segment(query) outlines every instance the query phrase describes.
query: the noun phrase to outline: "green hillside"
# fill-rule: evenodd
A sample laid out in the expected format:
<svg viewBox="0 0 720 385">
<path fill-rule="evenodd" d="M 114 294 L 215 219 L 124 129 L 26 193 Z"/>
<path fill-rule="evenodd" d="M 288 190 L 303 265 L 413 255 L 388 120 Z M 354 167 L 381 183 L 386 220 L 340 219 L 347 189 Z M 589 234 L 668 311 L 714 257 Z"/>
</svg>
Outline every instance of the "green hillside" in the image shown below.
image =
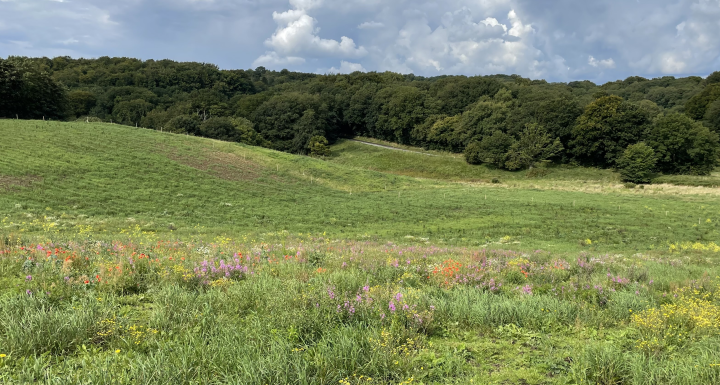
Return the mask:
<svg viewBox="0 0 720 385">
<path fill-rule="evenodd" d="M 418 384 L 711 384 L 720 383 L 719 189 L 663 184 L 627 189 L 611 171 L 563 166 L 516 172 L 469 166 L 451 154 L 407 148 L 403 151 L 346 140 L 333 145 L 331 155 L 323 160 L 234 143 L 107 124 L 0 120 L 0 384 L 375 384 L 379 385 Z"/>
<path fill-rule="evenodd" d="M 284 230 L 296 233 L 326 233 L 330 236 L 357 239 L 367 236 L 394 240 L 409 236 L 427 238 L 434 243 L 481 245 L 511 238 L 515 248 L 540 248 L 552 250 L 576 250 L 589 238 L 597 250 L 643 250 L 666 247 L 668 242 L 717 240 L 716 224 L 720 210 L 715 189 L 662 186 L 630 190 L 623 188 L 611 172 L 588 169 L 559 168 L 540 178 L 527 178 L 526 172 L 510 173 L 466 165 L 454 157 L 421 155 L 379 148 L 346 141 L 334 147 L 332 156 L 327 161 L 238 144 L 107 124 L 1 120 L 0 125 L 0 210 L 5 231 L 26 232 L 43 231 L 45 225 L 62 232 L 104 232 L 139 227 L 144 231 L 185 234 L 254 234 Z M 481 183 L 497 176 L 502 183 Z M 389 171 L 423 178 L 406 177 L 380 171 Z M 470 180 L 478 183 L 459 183 L 446 180 Z"/>
</svg>

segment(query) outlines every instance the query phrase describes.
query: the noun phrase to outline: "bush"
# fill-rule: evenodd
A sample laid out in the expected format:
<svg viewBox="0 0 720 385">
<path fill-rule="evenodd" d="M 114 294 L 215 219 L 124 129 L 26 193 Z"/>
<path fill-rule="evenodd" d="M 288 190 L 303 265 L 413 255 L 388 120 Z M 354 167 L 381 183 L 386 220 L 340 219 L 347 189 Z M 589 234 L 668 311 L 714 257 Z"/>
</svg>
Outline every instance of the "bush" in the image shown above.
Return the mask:
<svg viewBox="0 0 720 385">
<path fill-rule="evenodd" d="M 465 149 L 464 154 L 466 162 L 469 164 L 477 165 L 482 164 L 483 161 L 481 157 L 481 149 L 480 142 L 471 142 Z"/>
<path fill-rule="evenodd" d="M 629 182 L 624 184 L 624 187 L 628 189 L 634 189 L 637 185 L 634 183 Z"/>
<path fill-rule="evenodd" d="M 313 136 L 310 140 L 308 145 L 309 155 L 317 157 L 324 157 L 330 155 L 330 150 L 328 146 L 328 140 L 323 136 Z"/>
<path fill-rule="evenodd" d="M 623 155 L 619 158 L 617 162 L 620 173 L 622 177 L 623 181 L 635 183 L 649 183 L 657 161 L 654 150 L 650 147 L 643 143 L 640 143 L 628 146 Z"/>
</svg>

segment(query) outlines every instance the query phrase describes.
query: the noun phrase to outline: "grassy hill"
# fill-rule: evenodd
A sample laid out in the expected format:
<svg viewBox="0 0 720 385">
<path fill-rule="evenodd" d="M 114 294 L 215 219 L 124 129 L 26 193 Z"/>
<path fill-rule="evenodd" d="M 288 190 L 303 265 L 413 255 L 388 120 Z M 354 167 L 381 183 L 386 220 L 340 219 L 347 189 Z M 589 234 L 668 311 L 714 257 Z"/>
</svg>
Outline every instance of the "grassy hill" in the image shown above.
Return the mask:
<svg viewBox="0 0 720 385">
<path fill-rule="evenodd" d="M 285 230 L 298 233 L 325 233 L 335 237 L 397 239 L 407 236 L 429 238 L 431 242 L 476 245 L 511 239 L 517 247 L 575 251 L 588 238 L 598 250 L 643 250 L 665 246 L 669 242 L 717 239 L 717 220 L 720 209 L 715 189 L 662 186 L 630 190 L 623 188 L 610 171 L 564 168 L 554 169 L 540 178 L 527 178 L 525 172 L 512 173 L 470 166 L 453 156 L 432 156 L 397 151 L 346 141 L 333 147 L 333 156 L 327 161 L 236 144 L 115 125 L 1 120 L 0 207 L 4 229 L 26 232 L 41 231 L 44 226 L 54 226 L 54 231 L 102 232 L 140 226 L 143 231 L 186 233 L 228 234 L 257 233 Z M 493 177 L 499 177 L 502 184 L 481 183 Z"/>
<path fill-rule="evenodd" d="M 631 189 L 621 186 L 612 172 L 570 167 L 549 169 L 545 176 L 468 166 L 452 154 L 401 151 L 349 141 L 338 142 L 328 160 L 320 160 L 236 144 L 115 125 L 0 120 L 0 383 L 95 384 L 518 384 L 720 384 L 720 265 L 718 189 L 662 185 Z"/>
</svg>

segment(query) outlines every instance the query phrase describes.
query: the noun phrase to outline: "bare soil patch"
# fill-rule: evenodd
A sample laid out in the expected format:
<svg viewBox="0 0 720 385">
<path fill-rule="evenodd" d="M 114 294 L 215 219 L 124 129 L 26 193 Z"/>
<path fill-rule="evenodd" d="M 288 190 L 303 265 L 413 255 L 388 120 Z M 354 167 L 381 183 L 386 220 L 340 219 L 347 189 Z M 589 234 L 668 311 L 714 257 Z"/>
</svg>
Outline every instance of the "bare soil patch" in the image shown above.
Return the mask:
<svg viewBox="0 0 720 385">
<path fill-rule="evenodd" d="M 33 183 L 41 181 L 43 179 L 40 177 L 31 175 L 18 177 L 19 176 L 10 176 L 0 175 L 0 191 L 7 191 L 19 187 L 31 187 Z"/>
<path fill-rule="evenodd" d="M 221 179 L 232 181 L 244 181 L 255 180 L 261 176 L 261 171 L 263 167 L 259 164 L 236 154 L 216 151 L 208 149 L 204 149 L 200 156 L 190 156 L 171 151 L 166 152 L 167 156 L 171 159 L 179 163 L 208 173 Z"/>
</svg>

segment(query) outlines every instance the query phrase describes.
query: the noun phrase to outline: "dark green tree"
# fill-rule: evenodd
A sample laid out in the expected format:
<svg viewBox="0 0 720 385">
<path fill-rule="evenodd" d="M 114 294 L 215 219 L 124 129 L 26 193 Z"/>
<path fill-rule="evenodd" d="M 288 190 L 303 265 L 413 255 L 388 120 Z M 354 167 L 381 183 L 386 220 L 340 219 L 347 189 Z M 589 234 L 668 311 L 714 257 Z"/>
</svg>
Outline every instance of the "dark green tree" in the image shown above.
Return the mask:
<svg viewBox="0 0 720 385">
<path fill-rule="evenodd" d="M 692 174 L 702 175 L 709 174 L 717 164 L 720 147 L 717 134 L 711 131 L 706 127 L 683 114 L 673 113 L 656 120 L 646 133 L 646 143 L 653 148 L 658 159 L 657 166 L 660 171 L 667 173 Z"/>
<path fill-rule="evenodd" d="M 68 104 L 69 114 L 75 117 L 83 116 L 88 115 L 97 102 L 97 98 L 92 92 L 80 90 L 76 90 L 68 93 Z"/>
<path fill-rule="evenodd" d="M 297 129 L 296 124 L 306 111 L 318 109 L 319 104 L 319 100 L 317 96 L 303 93 L 294 92 L 290 92 L 279 95 L 276 95 L 265 102 L 253 112 L 252 120 L 255 125 L 255 129 L 267 140 L 271 143 L 272 148 L 283 151 L 289 151 L 302 153 L 306 151 L 307 141 L 300 147 L 296 146 L 295 137 L 297 133 Z M 306 138 L 308 139 L 314 135 L 310 135 Z"/>
<path fill-rule="evenodd" d="M 12 58 L 12 60 L 0 59 L 0 117 L 28 119 L 43 119 L 41 118 L 61 119 L 65 117 L 67 112 L 67 93 L 64 87 L 53 80 L 49 74 L 40 70 L 32 61 L 22 58 Z"/>
<path fill-rule="evenodd" d="M 573 138 L 570 144 L 571 151 L 576 158 L 582 162 L 587 164 L 604 167 L 613 166 L 616 160 L 630 144 L 636 143 L 642 139 L 642 135 L 649 123 L 649 118 L 645 111 L 633 104 L 625 101 L 617 96 L 606 96 L 598 99 L 589 104 L 577 121 L 573 131 Z"/>
<path fill-rule="evenodd" d="M 240 140 L 240 132 L 238 131 L 233 123 L 232 119 L 225 117 L 215 117 L 205 120 L 200 126 L 200 134 L 204 137 L 225 141 L 236 142 Z"/>
<path fill-rule="evenodd" d="M 152 110 L 153 106 L 152 104 L 141 99 L 135 99 L 137 100 L 124 101 L 117 103 L 113 109 L 113 118 L 118 123 L 129 125 L 139 125 L 145 114 Z"/>
<path fill-rule="evenodd" d="M 525 129 L 520 135 L 519 139 L 513 143 L 507 153 L 507 159 L 504 165 L 510 170 L 514 170 L 523 168 L 534 167 L 538 162 L 547 160 L 557 155 L 563 150 L 563 146 L 558 138 L 552 138 L 542 126 L 534 123 L 527 125 Z"/>
<path fill-rule="evenodd" d="M 507 154 L 514 141 L 513 138 L 499 130 L 496 130 L 490 135 L 485 136 L 481 141 L 476 141 L 472 142 L 466 147 L 464 152 L 466 161 L 471 164 L 476 164 L 487 163 L 492 164 L 498 167 L 504 167 L 507 159 Z"/>
<path fill-rule="evenodd" d="M 706 110 L 703 121 L 706 126 L 716 133 L 720 134 L 720 99 L 709 104 Z"/>
<path fill-rule="evenodd" d="M 631 145 L 624 151 L 622 156 L 617 160 L 617 166 L 623 181 L 635 183 L 649 183 L 656 166 L 657 158 L 653 148 L 642 142 Z"/>
<path fill-rule="evenodd" d="M 166 125 L 166 129 L 170 132 L 182 134 L 199 135 L 200 133 L 200 126 L 201 122 L 200 118 L 196 115 L 181 115 L 175 117 L 168 121 Z"/>
<path fill-rule="evenodd" d="M 375 97 L 372 109 L 376 111 L 376 121 L 372 123 L 370 133 L 373 137 L 405 144 L 410 143 L 412 130 L 416 126 L 423 123 L 428 116 L 435 114 L 438 108 L 438 102 L 428 96 L 426 92 L 410 86 L 400 86 L 381 90 Z"/>
<path fill-rule="evenodd" d="M 430 127 L 425 138 L 429 148 L 449 151 L 454 152 L 462 152 L 466 144 L 465 141 L 466 138 L 461 131 L 461 126 L 460 124 L 461 116 L 457 115 L 438 120 Z"/>
<path fill-rule="evenodd" d="M 704 83 L 707 85 L 713 84 L 720 83 L 720 71 L 716 71 L 712 73 L 706 78 Z"/>
<path fill-rule="evenodd" d="M 303 114 L 301 118 L 297 121 L 293 127 L 295 134 L 294 139 L 293 137 L 291 152 L 299 154 L 307 154 L 310 148 L 311 138 L 324 137 L 324 128 L 325 124 L 320 116 L 313 109 L 308 109 Z"/>
<path fill-rule="evenodd" d="M 239 117 L 241 118 L 232 118 L 231 120 L 237 132 L 237 136 L 236 141 L 250 145 L 255 146 L 261 146 L 268 147 L 269 145 L 254 129 L 254 127 L 251 121 L 247 119 Z"/>
<path fill-rule="evenodd" d="M 698 94 L 692 97 L 685 105 L 685 113 L 690 117 L 696 120 L 702 120 L 709 105 L 720 98 L 720 83 L 712 83 L 707 86 Z"/>
</svg>

